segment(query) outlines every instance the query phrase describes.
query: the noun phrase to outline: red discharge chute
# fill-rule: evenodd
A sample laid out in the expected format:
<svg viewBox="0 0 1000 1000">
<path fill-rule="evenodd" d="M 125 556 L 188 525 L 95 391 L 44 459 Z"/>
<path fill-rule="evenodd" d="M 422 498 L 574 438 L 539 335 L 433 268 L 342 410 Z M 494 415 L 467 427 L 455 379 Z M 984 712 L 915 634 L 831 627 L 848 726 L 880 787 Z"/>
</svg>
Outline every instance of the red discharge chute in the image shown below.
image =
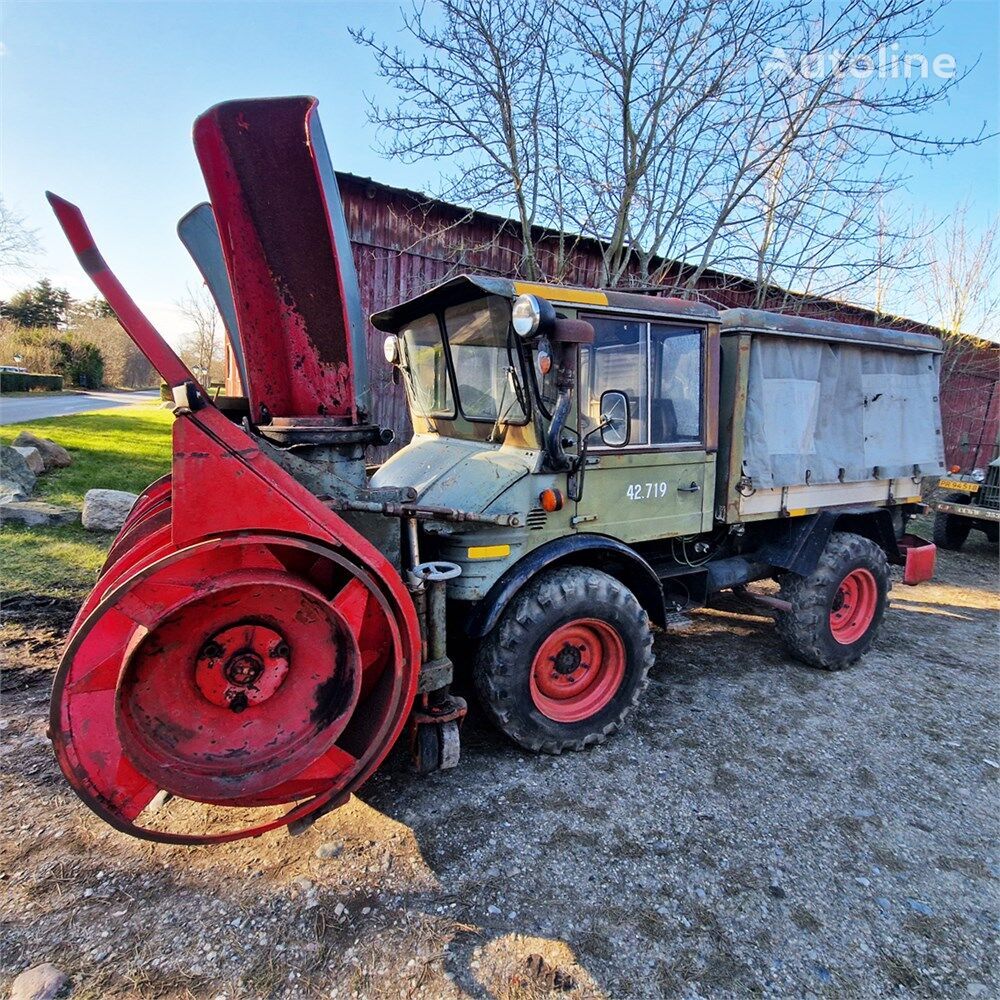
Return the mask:
<svg viewBox="0 0 1000 1000">
<path fill-rule="evenodd" d="M 359 410 L 367 409 L 367 360 L 359 288 L 337 184 L 324 141 L 313 97 L 240 100 L 219 104 L 200 116 L 194 126 L 194 144 L 209 193 L 231 286 L 246 371 L 246 391 L 253 420 L 266 424 L 269 415 L 288 417 L 335 417 L 358 423 Z"/>
<path fill-rule="evenodd" d="M 49 197 L 77 255 L 137 345 L 190 404 L 179 408 L 174 426 L 172 474 L 151 485 L 136 502 L 71 630 L 54 685 L 50 731 L 61 767 L 75 790 L 92 809 L 120 830 L 146 839 L 177 843 L 203 843 L 249 837 L 298 820 L 345 799 L 381 762 L 405 724 L 416 690 L 422 640 L 413 601 L 394 567 L 380 552 L 268 457 L 253 440 L 212 405 L 182 362 L 162 339 L 105 265 L 77 208 L 59 198 Z M 161 789 L 194 801 L 237 807 L 298 803 L 283 815 L 254 826 L 179 832 L 161 828 L 161 813 L 144 826 L 143 811 Z"/>
</svg>

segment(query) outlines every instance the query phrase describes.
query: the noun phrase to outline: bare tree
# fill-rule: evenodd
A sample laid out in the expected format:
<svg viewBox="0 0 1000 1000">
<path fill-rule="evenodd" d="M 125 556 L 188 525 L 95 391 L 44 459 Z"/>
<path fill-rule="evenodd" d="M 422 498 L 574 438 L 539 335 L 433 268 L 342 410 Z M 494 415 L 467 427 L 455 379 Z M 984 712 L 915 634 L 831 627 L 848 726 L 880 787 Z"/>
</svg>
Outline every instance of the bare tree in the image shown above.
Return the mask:
<svg viewBox="0 0 1000 1000">
<path fill-rule="evenodd" d="M 873 210 L 899 186 L 905 159 L 943 154 L 984 137 L 939 137 L 920 130 L 923 113 L 947 98 L 964 74 L 934 75 L 921 51 L 932 38 L 943 0 L 843 0 L 836 5 L 806 0 L 555 0 L 444 0 L 433 7 L 415 6 L 403 21 L 408 49 L 390 48 L 365 31 L 353 35 L 376 55 L 380 74 L 398 90 L 395 104 L 370 107 L 387 153 L 408 158 L 441 158 L 449 163 L 439 195 L 463 198 L 472 208 L 511 208 L 525 244 L 522 274 L 554 273 L 535 243 L 538 224 L 593 237 L 603 242 L 605 284 L 673 284 L 692 296 L 707 269 L 739 270 L 763 290 L 776 280 L 791 283 L 798 297 L 856 289 L 887 273 L 907 239 L 906 231 L 893 232 L 892 248 Z M 560 235 L 556 265 L 564 265 L 571 241 Z M 913 50 L 925 61 L 913 64 L 900 59 Z"/>
<path fill-rule="evenodd" d="M 608 285 L 620 285 L 638 260 L 640 281 L 658 280 L 655 261 L 671 256 L 683 259 L 683 247 L 697 243 L 709 204 L 707 195 L 722 162 L 730 156 L 723 139 L 733 127 L 737 106 L 746 90 L 746 80 L 762 47 L 778 40 L 778 27 L 801 6 L 802 0 L 793 0 L 781 9 L 762 0 L 611 0 L 560 0 L 558 10 L 568 42 L 580 65 L 588 68 L 578 84 L 586 102 L 582 125 L 568 137 L 574 151 L 579 201 L 587 210 L 577 221 L 583 231 L 605 242 L 605 280 Z"/>
<path fill-rule="evenodd" d="M 927 134 L 919 128 L 924 112 L 946 99 L 963 74 L 935 77 L 930 74 L 885 71 L 886 54 L 924 46 L 934 35 L 937 14 L 943 3 L 888 0 L 875 6 L 862 0 L 846 0 L 835 7 L 809 5 L 796 10 L 781 29 L 784 39 L 772 47 L 772 57 L 763 64 L 760 76 L 748 78 L 746 93 L 725 144 L 732 152 L 719 174 L 717 210 L 700 247 L 682 250 L 689 259 L 696 252 L 698 263 L 687 279 L 693 289 L 705 268 L 726 260 L 733 237 L 757 220 L 753 197 L 789 154 L 811 161 L 814 157 L 829 158 L 828 166 L 814 177 L 809 206 L 846 219 L 875 194 L 883 196 L 900 184 L 899 172 L 892 176 L 886 168 L 888 160 L 900 165 L 909 156 L 925 157 L 949 152 L 983 138 L 944 138 Z M 857 253 L 856 230 L 850 243 L 853 255 Z M 862 186 L 866 180 L 874 187 L 868 195 Z M 844 255 L 828 261 L 837 268 Z"/>
<path fill-rule="evenodd" d="M 926 279 L 917 284 L 917 293 L 924 303 L 932 322 L 953 338 L 980 339 L 995 339 L 1000 328 L 1000 215 L 987 220 L 978 234 L 968 223 L 969 205 L 962 204 L 941 227 L 932 248 L 932 255 Z"/>
<path fill-rule="evenodd" d="M 380 42 L 369 30 L 351 30 L 352 37 L 375 55 L 379 76 L 394 85 L 399 97 L 393 108 L 370 103 L 370 117 L 379 127 L 383 152 L 410 161 L 431 157 L 451 162 L 456 166 L 444 175 L 443 196 L 472 202 L 474 208 L 512 209 L 520 229 L 525 249 L 521 269 L 526 278 L 541 276 L 532 236 L 543 200 L 543 171 L 559 171 L 559 145 L 549 127 L 564 98 L 559 95 L 555 64 L 560 49 L 558 29 L 547 0 L 443 0 L 432 10 L 416 3 L 404 17 L 404 30 L 419 47 L 419 54 Z"/>
<path fill-rule="evenodd" d="M 32 258 L 41 252 L 41 246 L 35 230 L 28 228 L 24 218 L 7 205 L 0 196 L 0 269 L 29 270 Z"/>
<path fill-rule="evenodd" d="M 1000 216 L 987 217 L 980 228 L 969 223 L 970 207 L 963 203 L 939 226 L 931 247 L 931 261 L 927 270 L 914 285 L 911 297 L 923 305 L 930 320 L 944 332 L 944 351 L 940 362 L 941 403 L 946 419 L 964 428 L 961 444 L 963 465 L 986 461 L 997 455 L 989 436 L 989 422 L 984 416 L 989 410 L 997 375 L 995 351 L 982 350 L 984 339 L 996 342 L 1000 325 Z"/>
<path fill-rule="evenodd" d="M 888 295 L 899 279 L 926 266 L 923 253 L 928 226 L 902 215 L 892 196 L 900 180 L 887 170 L 873 175 L 863 157 L 857 157 L 834 129 L 824 131 L 807 155 L 792 145 L 782 153 L 757 189 L 747 199 L 743 224 L 727 241 L 726 266 L 751 277 L 755 290 L 753 306 L 797 313 L 820 299 L 845 298 L 871 305 L 877 312 L 886 313 Z"/>
<path fill-rule="evenodd" d="M 212 381 L 222 381 L 225 376 L 224 366 L 225 362 L 224 330 L 221 318 L 207 286 L 203 285 L 193 288 L 189 285 L 183 299 L 178 302 L 178 308 L 185 318 L 188 328 L 181 343 L 181 356 L 197 377 L 207 384 Z"/>
</svg>

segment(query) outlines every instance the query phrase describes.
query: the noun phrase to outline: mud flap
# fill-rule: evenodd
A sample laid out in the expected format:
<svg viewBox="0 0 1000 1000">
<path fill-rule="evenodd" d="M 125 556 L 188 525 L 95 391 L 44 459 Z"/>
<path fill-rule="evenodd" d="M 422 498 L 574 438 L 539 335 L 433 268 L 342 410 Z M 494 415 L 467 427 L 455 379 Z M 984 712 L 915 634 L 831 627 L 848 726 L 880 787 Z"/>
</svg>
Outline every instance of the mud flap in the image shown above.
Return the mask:
<svg viewBox="0 0 1000 1000">
<path fill-rule="evenodd" d="M 897 544 L 905 557 L 903 583 L 909 585 L 916 585 L 920 583 L 929 581 L 933 578 L 936 566 L 936 545 L 911 534 L 905 534 L 898 539 Z"/>
</svg>

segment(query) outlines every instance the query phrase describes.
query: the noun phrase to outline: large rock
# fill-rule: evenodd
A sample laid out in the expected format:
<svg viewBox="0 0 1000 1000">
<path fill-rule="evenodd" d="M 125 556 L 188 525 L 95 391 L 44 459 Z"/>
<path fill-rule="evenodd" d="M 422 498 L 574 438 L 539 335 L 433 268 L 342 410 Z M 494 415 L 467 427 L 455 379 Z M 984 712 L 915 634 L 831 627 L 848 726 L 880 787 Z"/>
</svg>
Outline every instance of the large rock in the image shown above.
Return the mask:
<svg viewBox="0 0 1000 1000">
<path fill-rule="evenodd" d="M 29 469 L 37 476 L 44 473 L 46 470 L 41 454 L 36 447 L 12 446 L 15 451 L 22 455 Z"/>
<path fill-rule="evenodd" d="M 26 970 L 17 976 L 13 982 L 9 1000 L 53 1000 L 67 983 L 67 975 L 51 963 L 44 963 Z"/>
<path fill-rule="evenodd" d="M 34 488 L 36 477 L 29 467 L 23 455 L 12 447 L 0 446 L 0 502 L 8 502 L 12 500 L 23 500 L 29 496 Z"/>
<path fill-rule="evenodd" d="M 72 463 L 72 458 L 67 450 L 49 439 L 42 438 L 26 431 L 21 431 L 11 444 L 15 447 L 32 447 L 37 448 L 42 458 L 46 471 L 51 469 L 68 467 Z"/>
<path fill-rule="evenodd" d="M 133 505 L 138 498 L 137 494 L 118 490 L 92 489 L 85 494 L 82 516 L 82 522 L 85 529 L 95 531 L 116 531 L 120 529 Z"/>
<path fill-rule="evenodd" d="M 75 524 L 80 522 L 80 512 L 73 508 L 58 506 L 41 501 L 24 500 L 0 504 L 0 523 L 18 523 L 33 527 Z"/>
<path fill-rule="evenodd" d="M 10 502 L 17 502 L 25 500 L 28 495 L 21 484 L 0 475 L 0 504 L 6 504 Z"/>
</svg>

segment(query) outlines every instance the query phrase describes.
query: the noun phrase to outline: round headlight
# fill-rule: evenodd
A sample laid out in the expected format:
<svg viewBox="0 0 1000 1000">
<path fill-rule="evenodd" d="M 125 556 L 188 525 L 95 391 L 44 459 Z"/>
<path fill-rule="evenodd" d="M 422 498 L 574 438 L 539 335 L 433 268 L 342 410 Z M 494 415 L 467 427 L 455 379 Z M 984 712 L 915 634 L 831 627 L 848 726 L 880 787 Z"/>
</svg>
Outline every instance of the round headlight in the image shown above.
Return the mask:
<svg viewBox="0 0 1000 1000">
<path fill-rule="evenodd" d="M 401 352 L 399 338 L 394 334 L 390 334 L 385 338 L 383 346 L 384 356 L 387 362 L 391 365 L 396 365 L 400 363 Z"/>
<path fill-rule="evenodd" d="M 515 300 L 512 310 L 512 325 L 515 332 L 522 338 L 527 338 L 538 332 L 542 319 L 542 307 L 538 298 L 530 294 L 522 294 Z"/>
</svg>

